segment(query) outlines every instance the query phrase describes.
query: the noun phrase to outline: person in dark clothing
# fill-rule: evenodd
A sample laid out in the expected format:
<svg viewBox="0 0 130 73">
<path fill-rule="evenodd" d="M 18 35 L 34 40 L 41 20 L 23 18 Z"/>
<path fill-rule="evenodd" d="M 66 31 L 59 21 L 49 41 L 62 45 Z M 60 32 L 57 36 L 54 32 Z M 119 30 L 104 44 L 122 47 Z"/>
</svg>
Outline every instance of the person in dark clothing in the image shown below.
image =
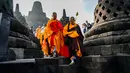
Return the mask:
<svg viewBox="0 0 130 73">
<path fill-rule="evenodd" d="M 86 22 L 87 26 L 87 30 L 89 30 L 93 27 L 92 26 L 90 23 L 89 24 L 87 20 Z"/>
<path fill-rule="evenodd" d="M 87 26 L 84 22 L 82 25 L 84 35 L 87 31 Z"/>
</svg>

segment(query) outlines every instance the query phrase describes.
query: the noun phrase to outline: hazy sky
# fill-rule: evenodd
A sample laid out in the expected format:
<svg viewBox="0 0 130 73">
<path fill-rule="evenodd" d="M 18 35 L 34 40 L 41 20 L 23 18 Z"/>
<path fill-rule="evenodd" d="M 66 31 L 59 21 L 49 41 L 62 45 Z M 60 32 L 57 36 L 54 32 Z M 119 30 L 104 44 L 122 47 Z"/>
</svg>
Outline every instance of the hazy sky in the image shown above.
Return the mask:
<svg viewBox="0 0 130 73">
<path fill-rule="evenodd" d="M 94 9 L 98 1 L 99 0 L 14 0 L 14 10 L 17 2 L 18 4 L 19 2 L 20 7 L 20 11 L 21 11 L 23 15 L 28 15 L 28 12 L 32 10 L 32 8 L 34 1 L 39 1 L 41 2 L 43 7 L 43 11 L 46 13 L 47 17 L 51 18 L 52 12 L 57 12 L 58 16 L 58 19 L 60 19 L 63 14 L 63 9 L 66 9 L 67 16 L 75 16 L 77 11 L 78 13 L 79 11 L 79 17 L 78 15 L 77 23 L 83 24 L 81 23 L 84 23 L 87 19 L 91 24 L 93 21 L 93 17 Z"/>
</svg>

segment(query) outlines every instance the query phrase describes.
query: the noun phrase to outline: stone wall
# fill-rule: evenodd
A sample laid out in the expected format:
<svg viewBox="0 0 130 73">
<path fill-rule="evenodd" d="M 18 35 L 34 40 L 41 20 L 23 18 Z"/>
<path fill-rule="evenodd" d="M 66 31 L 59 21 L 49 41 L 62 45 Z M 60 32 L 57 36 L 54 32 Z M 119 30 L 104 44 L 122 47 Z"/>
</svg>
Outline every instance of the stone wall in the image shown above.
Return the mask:
<svg viewBox="0 0 130 73">
<path fill-rule="evenodd" d="M 8 47 L 15 52 L 16 56 L 17 59 L 30 58 L 38 58 L 43 57 L 43 53 L 42 53 L 40 45 L 39 40 L 36 39 L 30 29 L 21 24 L 19 21 L 14 18 L 13 20 L 12 18 L 12 23 L 10 28 L 11 30 L 9 36 L 10 34 L 9 38 L 9 42 Z"/>
</svg>

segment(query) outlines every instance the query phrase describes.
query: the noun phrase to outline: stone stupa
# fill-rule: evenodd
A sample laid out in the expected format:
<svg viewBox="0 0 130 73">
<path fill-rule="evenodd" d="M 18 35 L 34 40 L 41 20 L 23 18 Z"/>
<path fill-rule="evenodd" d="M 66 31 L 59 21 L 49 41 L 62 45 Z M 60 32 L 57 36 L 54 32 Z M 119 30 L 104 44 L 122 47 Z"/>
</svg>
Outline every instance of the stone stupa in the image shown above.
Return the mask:
<svg viewBox="0 0 130 73">
<path fill-rule="evenodd" d="M 19 4 L 16 4 L 16 8 L 14 14 L 14 15 L 17 19 L 17 21 L 18 19 L 20 23 L 25 26 L 28 27 L 28 25 L 24 16 L 22 16 L 22 14 L 19 9 Z"/>
<path fill-rule="evenodd" d="M 67 17 L 66 12 L 65 8 L 64 10 L 63 8 L 63 15 L 61 19 L 62 20 L 60 20 L 64 27 L 69 21 L 69 17 Z"/>
<path fill-rule="evenodd" d="M 130 0 L 99 0 L 99 2 L 95 9 L 94 15 L 95 17 L 94 21 L 95 21 L 93 26 L 85 35 L 84 47 L 85 49 L 85 56 L 82 63 L 83 63 L 83 67 L 89 72 L 86 73 L 130 73 L 130 52 Z"/>
<path fill-rule="evenodd" d="M 27 22 L 28 23 L 30 28 L 33 27 L 34 31 L 38 26 L 42 26 L 46 24 L 49 19 L 49 18 L 46 17 L 46 13 L 43 12 L 42 6 L 41 2 L 37 1 L 35 1 L 33 5 L 32 12 L 31 10 L 26 18 Z"/>
</svg>

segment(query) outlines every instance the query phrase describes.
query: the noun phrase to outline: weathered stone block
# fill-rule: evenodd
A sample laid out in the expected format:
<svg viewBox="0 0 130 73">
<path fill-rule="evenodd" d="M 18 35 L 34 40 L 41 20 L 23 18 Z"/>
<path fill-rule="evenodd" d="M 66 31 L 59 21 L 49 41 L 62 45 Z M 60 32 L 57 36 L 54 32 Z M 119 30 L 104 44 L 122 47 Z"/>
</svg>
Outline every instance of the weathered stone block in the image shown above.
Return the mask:
<svg viewBox="0 0 130 73">
<path fill-rule="evenodd" d="M 126 30 L 128 34 L 130 34 L 130 30 Z"/>
<path fill-rule="evenodd" d="M 44 65 L 40 64 L 42 65 L 37 65 L 37 73 L 58 73 L 58 66 L 52 65 Z"/>
<path fill-rule="evenodd" d="M 36 58 L 35 60 L 36 64 L 47 65 L 58 65 L 59 64 L 59 60 L 55 58 Z"/>
<path fill-rule="evenodd" d="M 13 50 L 16 55 L 16 59 L 23 59 L 24 57 L 24 49 L 20 48 L 11 48 L 9 49 Z"/>
<path fill-rule="evenodd" d="M 104 37 L 91 40 L 85 41 L 84 40 L 84 45 L 87 46 L 93 46 L 104 45 L 115 44 L 128 43 L 130 42 L 130 38 L 129 40 L 130 36 L 128 33 L 128 35 L 124 35 L 112 36 Z"/>
<path fill-rule="evenodd" d="M 58 73 L 58 60 L 56 59 L 21 59 L 17 60 L 4 62 L 0 62 L 0 68 L 2 73 Z"/>
<path fill-rule="evenodd" d="M 28 49 L 24 49 L 24 56 L 25 60 L 27 58 L 42 58 L 43 56 L 43 52 L 40 50 L 34 50 Z"/>
<path fill-rule="evenodd" d="M 128 35 L 127 30 L 122 30 L 118 31 L 112 31 L 112 35 L 115 35 L 113 36 L 118 35 Z"/>
<path fill-rule="evenodd" d="M 114 44 L 127 43 L 129 43 L 130 42 L 129 37 L 130 39 L 130 35 L 120 35 L 113 38 L 113 40 Z"/>
<path fill-rule="evenodd" d="M 67 65 L 60 65 L 59 68 L 59 73 L 77 73 L 78 71 L 77 67 L 75 65 L 71 66 Z"/>
<path fill-rule="evenodd" d="M 102 34 L 97 34 L 99 35 L 98 38 L 104 37 L 108 36 L 108 33 L 104 33 Z"/>
<path fill-rule="evenodd" d="M 122 44 L 121 47 L 121 53 L 125 53 L 130 54 L 130 48 L 129 50 L 130 46 L 126 43 L 124 44 Z"/>
<path fill-rule="evenodd" d="M 93 47 L 85 47 L 85 55 L 94 55 L 95 51 Z"/>
<path fill-rule="evenodd" d="M 36 60 L 37 73 L 44 73 L 42 72 L 47 73 L 58 73 L 58 61 L 59 63 L 58 59 L 50 58 L 48 59 L 36 59 L 35 62 Z"/>
<path fill-rule="evenodd" d="M 111 45 L 105 45 L 101 46 L 101 53 L 103 56 L 106 55 L 111 55 L 112 54 Z"/>
<path fill-rule="evenodd" d="M 130 26 L 128 22 L 129 22 L 129 20 L 125 20 L 122 22 L 120 21 L 119 23 L 119 20 L 117 21 L 113 22 L 115 21 L 111 22 L 111 20 L 109 23 L 109 21 L 104 24 L 105 23 L 103 23 L 98 26 L 94 26 L 92 30 L 91 30 L 85 34 L 86 38 L 91 36 L 94 35 L 95 35 L 107 32 L 114 31 L 125 30 L 130 29 Z M 110 28 L 106 28 L 106 26 L 108 27 Z M 125 25 L 125 26 L 124 27 L 124 25 Z M 118 29 L 118 27 L 119 27 L 119 28 Z"/>
<path fill-rule="evenodd" d="M 19 59 L 23 59 L 26 58 L 24 59 L 29 58 L 42 58 L 43 56 L 43 52 L 40 50 L 27 49 L 23 48 L 11 48 L 9 49 L 13 50 L 16 55 L 16 58 Z"/>
<path fill-rule="evenodd" d="M 97 46 L 98 45 L 105 44 L 106 43 L 104 38 L 100 38 L 92 40 L 93 45 Z M 108 40 L 108 42 L 109 42 L 109 41 Z"/>
<path fill-rule="evenodd" d="M 70 59 L 68 58 L 62 57 L 64 56 L 58 56 L 60 57 L 55 58 L 59 60 L 59 65 L 69 64 L 70 63 Z"/>
<path fill-rule="evenodd" d="M 21 24 L 19 21 L 14 18 L 10 21 L 13 21 L 11 23 L 10 30 L 13 31 L 18 32 L 27 36 L 29 36 L 29 29 Z M 22 30 L 22 31 L 21 32 L 21 30 Z"/>
<path fill-rule="evenodd" d="M 98 62 L 96 63 L 107 62 L 109 60 L 113 59 L 113 56 L 104 56 L 95 55 L 91 56 L 87 56 L 82 58 L 82 62 L 84 63 L 83 66 L 85 63 L 86 62 L 90 62 L 88 63 L 93 62 Z"/>
<path fill-rule="evenodd" d="M 89 69 L 96 69 L 101 70 L 101 68 L 100 63 L 94 62 L 92 62 L 88 63 L 88 61 L 85 65 L 87 66 L 84 68 Z"/>
<path fill-rule="evenodd" d="M 126 53 L 126 54 L 129 54 L 130 53 L 130 49 L 129 49 L 130 46 L 129 45 L 129 43 L 125 43 L 125 44 L 111 44 L 111 45 L 100 45 L 100 46 L 83 47 L 85 48 L 85 55 L 102 55 L 102 53 L 107 54 L 107 55 L 116 55 L 116 54 L 120 54 L 120 53 Z M 107 53 L 105 53 L 105 49 Z M 93 52 L 95 53 L 93 54 Z M 111 49 L 109 50 L 109 49 Z M 110 50 L 112 50 L 110 51 Z M 102 49 L 101 49 L 102 48 Z M 103 48 L 104 48 L 104 49 Z M 109 53 L 109 54 L 108 54 Z"/>
<path fill-rule="evenodd" d="M 101 55 L 101 46 L 93 46 L 89 47 L 84 47 L 85 49 L 84 53 L 86 54 L 84 55 Z"/>
<path fill-rule="evenodd" d="M 121 47 L 120 49 L 121 45 L 119 44 L 113 44 L 115 45 L 111 45 L 112 51 L 113 54 L 117 54 L 121 52 Z"/>
<path fill-rule="evenodd" d="M 11 47 L 16 47 L 17 46 L 16 41 L 17 40 L 13 37 L 10 37 L 9 35 L 8 46 Z"/>
<path fill-rule="evenodd" d="M 13 37 L 21 38 L 24 39 L 29 40 L 31 39 L 26 36 L 27 35 L 21 34 L 17 32 L 10 31 L 10 34 L 9 35 Z"/>
<path fill-rule="evenodd" d="M 90 37 L 85 38 L 85 42 L 86 41 L 92 40 L 105 37 L 112 36 L 124 35 L 128 35 L 129 34 L 129 30 L 120 30 L 118 31 L 112 31 L 99 34 L 90 36 Z"/>
<path fill-rule="evenodd" d="M 86 73 L 101 73 L 103 72 L 97 69 L 88 69 L 88 72 Z"/>
<path fill-rule="evenodd" d="M 103 56 L 105 57 L 101 56 L 85 56 L 87 57 L 83 57 L 82 60 L 82 67 L 86 69 L 85 70 L 89 71 L 86 73 L 91 73 L 93 70 L 93 73 L 95 69 L 95 73 L 99 72 L 104 73 L 115 73 L 115 71 L 114 71 L 116 67 L 116 63 L 114 62 L 116 62 L 116 58 L 112 56 Z"/>
<path fill-rule="evenodd" d="M 14 51 L 12 49 L 8 49 L 7 58 L 7 60 L 15 60 L 16 59 L 16 55 Z"/>
<path fill-rule="evenodd" d="M 94 55 L 101 55 L 101 46 L 95 46 L 94 48 L 95 52 Z"/>
<path fill-rule="evenodd" d="M 24 48 L 31 49 L 29 48 L 34 49 L 39 49 L 38 45 L 35 43 L 34 42 L 23 39 L 15 37 L 11 37 L 10 35 L 9 39 L 9 43 L 8 46 L 11 47 L 20 48 Z"/>
</svg>

